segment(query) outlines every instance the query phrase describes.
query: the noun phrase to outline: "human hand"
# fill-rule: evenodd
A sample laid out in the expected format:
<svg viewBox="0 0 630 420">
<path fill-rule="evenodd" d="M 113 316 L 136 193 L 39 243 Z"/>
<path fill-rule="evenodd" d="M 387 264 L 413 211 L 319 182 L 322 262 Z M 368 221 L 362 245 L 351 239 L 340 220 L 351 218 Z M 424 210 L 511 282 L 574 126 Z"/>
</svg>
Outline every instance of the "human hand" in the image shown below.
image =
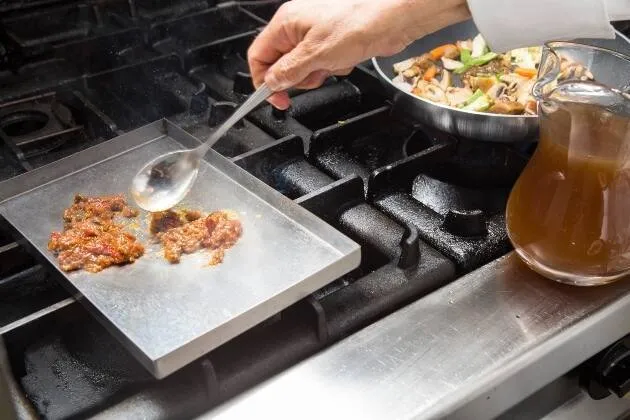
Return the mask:
<svg viewBox="0 0 630 420">
<path fill-rule="evenodd" d="M 310 89 L 318 87 L 331 75 L 348 75 L 355 65 L 374 56 L 387 56 L 399 52 L 413 41 L 440 28 L 470 18 L 465 0 L 291 0 L 280 7 L 267 26 L 249 47 L 248 61 L 255 88 L 264 82 L 276 92 L 268 101 L 281 110 L 289 107 L 290 101 L 286 90 L 291 87 Z"/>
</svg>

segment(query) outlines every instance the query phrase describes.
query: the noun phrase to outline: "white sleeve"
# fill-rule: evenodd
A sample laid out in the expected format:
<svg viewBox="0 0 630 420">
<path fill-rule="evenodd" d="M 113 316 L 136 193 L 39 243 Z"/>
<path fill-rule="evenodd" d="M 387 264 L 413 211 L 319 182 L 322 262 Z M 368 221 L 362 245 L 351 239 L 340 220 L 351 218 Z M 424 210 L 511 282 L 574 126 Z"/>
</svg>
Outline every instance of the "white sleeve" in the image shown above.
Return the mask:
<svg viewBox="0 0 630 420">
<path fill-rule="evenodd" d="M 630 0 L 605 0 L 607 10 L 610 21 L 630 20 Z"/>
<path fill-rule="evenodd" d="M 493 51 L 504 52 L 516 48 L 540 45 L 548 41 L 558 41 L 579 38 L 593 38 L 612 39 L 616 35 L 610 21 L 630 17 L 630 0 L 471 0 L 467 0 L 475 24 Z"/>
</svg>

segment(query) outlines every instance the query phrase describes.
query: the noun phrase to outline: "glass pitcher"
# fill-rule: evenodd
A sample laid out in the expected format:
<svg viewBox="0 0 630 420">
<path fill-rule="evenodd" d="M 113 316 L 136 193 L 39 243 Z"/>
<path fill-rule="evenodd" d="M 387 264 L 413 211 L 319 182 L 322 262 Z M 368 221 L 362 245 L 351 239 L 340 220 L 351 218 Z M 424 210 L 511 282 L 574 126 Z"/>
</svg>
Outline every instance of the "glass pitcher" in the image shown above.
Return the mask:
<svg viewBox="0 0 630 420">
<path fill-rule="evenodd" d="M 574 285 L 589 286 L 609 283 L 630 274 L 630 96 L 627 92 L 630 87 L 630 58 L 606 49 L 573 43 L 559 42 L 545 45 L 537 80 L 532 93 L 538 102 L 540 129 L 540 139 L 537 149 L 512 190 L 508 202 L 506 216 L 508 234 L 516 251 L 523 261 L 540 274 L 553 280 Z"/>
</svg>

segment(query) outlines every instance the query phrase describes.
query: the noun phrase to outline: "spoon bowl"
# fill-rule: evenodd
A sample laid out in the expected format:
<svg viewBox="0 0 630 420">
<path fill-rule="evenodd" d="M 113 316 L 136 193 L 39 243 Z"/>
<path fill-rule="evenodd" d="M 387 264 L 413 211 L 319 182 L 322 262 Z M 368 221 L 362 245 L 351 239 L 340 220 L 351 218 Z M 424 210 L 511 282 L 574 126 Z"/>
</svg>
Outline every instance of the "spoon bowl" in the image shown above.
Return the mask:
<svg viewBox="0 0 630 420">
<path fill-rule="evenodd" d="M 238 121 L 272 94 L 273 92 L 263 83 L 228 119 L 211 134 L 207 140 L 195 149 L 171 152 L 160 156 L 146 164 L 135 176 L 131 184 L 131 195 L 139 207 L 150 212 L 164 211 L 174 207 L 186 196 L 192 187 L 197 177 L 201 160 L 212 146 Z"/>
<path fill-rule="evenodd" d="M 178 204 L 188 193 L 196 180 L 199 170 L 200 158 L 194 150 L 184 150 L 168 153 L 155 159 L 144 166 L 133 179 L 131 189 L 131 195 L 139 207 L 150 212 L 158 212 L 167 210 Z"/>
</svg>

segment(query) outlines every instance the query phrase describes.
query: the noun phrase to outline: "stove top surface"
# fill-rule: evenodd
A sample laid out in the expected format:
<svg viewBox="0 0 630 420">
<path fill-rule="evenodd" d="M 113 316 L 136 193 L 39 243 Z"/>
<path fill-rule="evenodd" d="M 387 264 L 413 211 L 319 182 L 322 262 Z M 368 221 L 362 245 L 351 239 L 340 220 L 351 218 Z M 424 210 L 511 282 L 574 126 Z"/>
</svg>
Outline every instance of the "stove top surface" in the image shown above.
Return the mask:
<svg viewBox="0 0 630 420">
<path fill-rule="evenodd" d="M 87 417 L 121 401 L 152 401 L 164 408 L 156 418 L 181 418 L 200 413 L 494 259 L 511 250 L 503 222 L 508 193 L 532 151 L 532 146 L 490 144 L 454 138 L 392 114 L 388 99 L 369 63 L 363 63 L 345 78 L 331 78 L 315 91 L 291 91 L 293 106 L 284 112 L 265 105 L 248 116 L 215 145 L 215 150 L 362 245 L 362 266 L 161 381 L 151 378 L 112 336 L 72 301 L 54 306 L 68 297 L 52 267 L 24 249 L 7 231 L 0 230 L 0 298 L 3 308 L 0 325 L 17 385 L 40 415 L 48 418 Z M 89 3 L 40 0 L 31 2 L 11 1 L 1 3 L 0 60 L 0 181 L 37 169 L 49 171 L 59 159 L 89 148 L 163 117 L 202 140 L 253 91 L 245 60 L 247 47 L 281 2 L 268 0 L 221 3 L 214 1 L 102 1 Z"/>
</svg>

